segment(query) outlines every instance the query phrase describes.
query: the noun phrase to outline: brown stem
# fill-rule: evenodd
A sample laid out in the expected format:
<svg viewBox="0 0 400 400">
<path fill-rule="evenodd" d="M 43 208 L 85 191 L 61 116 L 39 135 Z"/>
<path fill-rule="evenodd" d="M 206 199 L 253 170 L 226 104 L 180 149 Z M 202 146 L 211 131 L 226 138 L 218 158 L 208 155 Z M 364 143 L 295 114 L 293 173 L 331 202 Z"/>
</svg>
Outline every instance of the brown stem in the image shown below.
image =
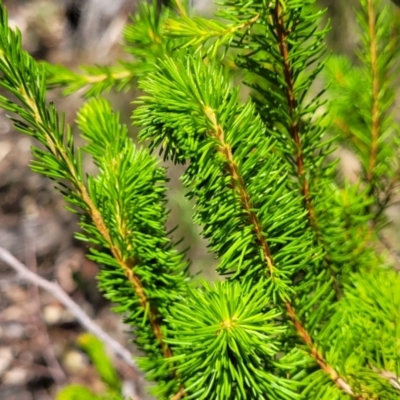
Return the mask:
<svg viewBox="0 0 400 400">
<path fill-rule="evenodd" d="M 268 245 L 262 233 L 261 223 L 252 208 L 249 195 L 246 190 L 245 184 L 241 175 L 239 174 L 237 164 L 234 159 L 231 147 L 225 140 L 225 136 L 222 127 L 218 124 L 215 113 L 211 107 L 206 106 L 204 110 L 205 113 L 212 125 L 212 135 L 219 141 L 219 150 L 226 160 L 228 170 L 232 179 L 232 184 L 238 195 L 249 217 L 249 221 L 254 228 L 258 240 L 260 244 L 267 263 L 268 269 L 271 276 L 274 276 L 274 270 L 272 258 Z"/>
<path fill-rule="evenodd" d="M 370 53 L 371 61 L 372 83 L 372 93 L 373 99 L 371 113 L 372 118 L 371 135 L 372 140 L 370 157 L 368 170 L 367 173 L 367 178 L 370 183 L 373 181 L 374 175 L 374 171 L 376 164 L 376 159 L 378 150 L 379 128 L 379 79 L 377 61 L 377 42 L 376 38 L 375 15 L 372 0 L 368 0 L 368 22 L 370 38 Z"/>
<path fill-rule="evenodd" d="M 101 214 L 92 200 L 84 184 L 80 178 L 75 166 L 65 152 L 63 144 L 57 141 L 52 140 L 52 137 L 43 121 L 35 101 L 22 87 L 21 89 L 25 102 L 32 110 L 37 125 L 42 128 L 48 145 L 54 156 L 64 161 L 67 166 L 73 184 L 77 192 L 87 207 L 86 211 L 99 232 L 103 237 L 107 244 L 114 258 L 115 258 L 138 297 L 141 307 L 147 311 L 147 315 L 154 334 L 159 341 L 165 358 L 171 358 L 172 354 L 171 350 L 164 340 L 160 325 L 157 320 L 157 311 L 150 303 L 144 291 L 141 281 L 134 273 L 135 260 L 131 259 L 125 259 L 119 247 L 115 245 Z M 175 370 L 173 375 L 177 376 Z"/>
<path fill-rule="evenodd" d="M 253 210 L 252 204 L 243 179 L 239 172 L 236 162 L 234 158 L 232 148 L 226 140 L 223 128 L 218 123 L 214 110 L 208 106 L 204 106 L 204 113 L 210 122 L 212 127 L 209 134 L 219 142 L 218 149 L 225 159 L 227 169 L 230 175 L 233 189 L 237 192 L 242 203 L 249 217 L 249 221 L 254 228 L 255 233 L 264 255 L 269 273 L 273 276 L 274 272 L 274 265 L 273 260 L 269 246 L 262 232 L 262 227 L 257 215 Z M 298 318 L 290 302 L 286 301 L 285 305 L 289 315 L 299 335 L 309 348 L 311 355 L 320 366 L 332 379 L 338 387 L 346 393 L 354 396 L 353 392 L 351 388 L 344 378 L 340 377 L 338 373 L 333 368 L 327 364 L 322 355 L 317 349 L 311 338 L 311 337 Z"/>
<path fill-rule="evenodd" d="M 280 52 L 282 57 L 283 67 L 283 72 L 287 87 L 286 94 L 291 122 L 290 130 L 291 136 L 297 147 L 296 159 L 297 169 L 297 173 L 301 186 L 302 193 L 304 197 L 305 206 L 308 213 L 309 223 L 315 234 L 317 242 L 323 247 L 325 253 L 324 262 L 333 280 L 334 288 L 338 298 L 341 295 L 340 286 L 336 275 L 332 269 L 332 261 L 329 255 L 328 248 L 322 235 L 312 202 L 310 183 L 305 174 L 299 119 L 297 115 L 296 116 L 298 104 L 295 94 L 294 82 L 292 76 L 292 71 L 290 63 L 290 57 L 287 39 L 289 34 L 285 29 L 283 15 L 283 10 L 279 0 L 276 0 L 276 5 L 274 11 L 274 17 Z"/>
<path fill-rule="evenodd" d="M 122 254 L 120 248 L 114 244 L 112 239 L 100 213 L 92 201 L 85 187 L 82 182 L 78 181 L 78 189 L 83 200 L 88 208 L 88 213 L 98 230 L 106 241 L 113 256 L 116 260 L 127 278 L 139 299 L 140 304 L 143 309 L 147 311 L 147 315 L 154 334 L 159 341 L 165 358 L 172 358 L 171 348 L 165 343 L 161 328 L 157 320 L 157 310 L 151 306 L 144 291 L 141 281 L 134 273 L 135 260 L 131 259 L 125 259 Z"/>
<path fill-rule="evenodd" d="M 339 388 L 344 392 L 348 394 L 357 399 L 362 399 L 362 397 L 355 395 L 350 385 L 336 372 L 334 368 L 327 364 L 323 356 L 317 348 L 313 342 L 311 337 L 297 317 L 295 312 L 292 306 L 289 302 L 286 302 L 285 305 L 288 313 L 299 335 L 302 339 L 305 344 L 309 347 L 311 355 L 321 368 L 325 372 L 326 372 Z"/>
<path fill-rule="evenodd" d="M 294 85 L 291 68 L 289 60 L 289 50 L 287 42 L 287 34 L 285 30 L 282 12 L 282 7 L 279 1 L 277 0 L 275 10 L 275 22 L 280 51 L 283 63 L 283 71 L 287 87 L 286 93 L 289 109 L 289 113 L 291 121 L 290 129 L 292 138 L 296 144 L 297 150 L 296 158 L 297 162 L 297 173 L 302 185 L 302 189 L 311 224 L 315 224 L 315 212 L 311 200 L 309 183 L 304 174 L 304 162 L 302 152 L 302 145 L 301 141 L 298 117 L 295 115 L 298 104 L 295 95 Z"/>
<path fill-rule="evenodd" d="M 317 241 L 326 249 L 326 244 L 322 237 L 318 224 L 311 198 L 311 192 L 309 182 L 305 176 L 303 155 L 298 116 L 296 114 L 298 104 L 295 97 L 294 82 L 292 76 L 287 38 L 288 34 L 285 30 L 282 7 L 279 0 L 276 0 L 276 5 L 274 11 L 274 16 L 280 52 L 282 57 L 283 67 L 283 71 L 287 87 L 286 95 L 288 104 L 290 118 L 292 122 L 290 128 L 292 138 L 296 145 L 297 149 L 296 159 L 297 161 L 297 172 L 301 185 L 306 207 L 308 213 L 310 226 L 315 232 Z M 322 370 L 326 372 L 340 389 L 344 392 L 354 397 L 354 393 L 345 379 L 339 376 L 335 369 L 328 365 L 323 356 L 317 348 L 309 334 L 298 318 L 290 302 L 286 301 L 285 305 L 288 313 L 299 335 L 310 350 L 310 353 Z M 328 265 L 331 274 L 334 278 L 336 293 L 340 294 L 339 286 L 336 277 L 331 269 L 331 261 L 326 251 L 325 261 Z"/>
<path fill-rule="evenodd" d="M 385 370 L 380 370 L 374 366 L 370 366 L 370 367 L 374 372 L 378 373 L 378 375 L 384 379 L 388 380 L 392 387 L 396 389 L 396 390 L 400 390 L 400 377 L 393 373 L 393 372 Z"/>
</svg>

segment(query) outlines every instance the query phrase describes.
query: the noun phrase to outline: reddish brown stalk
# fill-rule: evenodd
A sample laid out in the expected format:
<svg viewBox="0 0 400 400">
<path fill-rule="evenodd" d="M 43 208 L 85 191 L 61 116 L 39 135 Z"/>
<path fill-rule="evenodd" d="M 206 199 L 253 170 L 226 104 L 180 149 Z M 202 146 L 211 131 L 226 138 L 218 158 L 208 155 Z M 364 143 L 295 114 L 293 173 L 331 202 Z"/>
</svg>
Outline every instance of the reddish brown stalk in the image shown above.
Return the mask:
<svg viewBox="0 0 400 400">
<path fill-rule="evenodd" d="M 379 80 L 377 62 L 377 42 L 376 38 L 375 15 L 372 0 L 368 0 L 368 23 L 370 38 L 370 53 L 371 61 L 372 83 L 372 92 L 373 100 L 371 114 L 372 118 L 371 135 L 372 140 L 369 164 L 367 174 L 367 178 L 369 182 L 372 182 L 374 177 L 374 170 L 376 165 L 376 161 L 378 149 L 379 129 Z"/>
<path fill-rule="evenodd" d="M 164 355 L 167 359 L 172 356 L 171 351 L 168 346 L 164 343 L 163 336 L 159 325 L 156 319 L 156 314 L 152 308 L 148 306 L 149 302 L 143 288 L 140 279 L 134 274 L 133 270 L 136 262 L 132 259 L 124 259 L 119 247 L 114 245 L 107 228 L 100 213 L 93 203 L 85 187 L 82 183 L 79 187 L 80 194 L 88 208 L 88 213 L 98 230 L 109 245 L 111 253 L 117 261 L 131 285 L 139 299 L 140 304 L 143 309 L 148 309 L 148 317 L 154 333 L 156 337 L 160 342 L 163 350 Z"/>
<path fill-rule="evenodd" d="M 321 233 L 318 222 L 312 202 L 311 195 L 310 184 L 305 175 L 304 166 L 304 162 L 302 150 L 302 145 L 298 117 L 295 115 L 298 104 L 295 96 L 294 83 L 291 70 L 288 43 L 287 44 L 288 33 L 285 29 L 281 3 L 277 0 L 276 2 L 274 18 L 279 45 L 279 49 L 282 57 L 283 67 L 283 71 L 287 87 L 286 95 L 288 103 L 289 114 L 292 122 L 290 128 L 292 138 L 296 145 L 297 149 L 296 159 L 297 165 L 297 173 L 302 189 L 302 193 L 304 197 L 305 206 L 308 213 L 309 224 L 315 233 L 317 241 L 322 245 L 325 251 L 325 260 L 327 267 L 334 282 L 334 288 L 339 298 L 340 296 L 340 288 L 339 283 L 331 267 L 332 262 L 327 251 L 327 247 Z"/>
<path fill-rule="evenodd" d="M 324 245 L 319 229 L 314 209 L 312 204 L 309 183 L 305 176 L 304 169 L 304 163 L 302 151 L 302 146 L 298 119 L 295 114 L 298 104 L 295 97 L 294 82 L 292 78 L 291 68 L 289 60 L 289 51 L 287 41 L 287 33 L 285 29 L 283 18 L 282 7 L 279 0 L 277 0 L 275 8 L 275 21 L 280 53 L 282 57 L 284 75 L 287 86 L 287 98 L 289 111 L 292 122 L 290 129 L 292 138 L 296 144 L 297 150 L 296 158 L 297 162 L 297 172 L 301 185 L 306 207 L 309 217 L 310 225 L 313 229 L 319 242 Z M 288 313 L 299 335 L 305 344 L 309 347 L 311 355 L 325 373 L 326 372 L 340 389 L 346 393 L 354 397 L 354 394 L 350 386 L 332 367 L 328 365 L 323 356 L 318 350 L 313 342 L 311 337 L 298 318 L 291 304 L 287 301 L 285 305 Z M 337 293 L 339 293 L 339 288 L 335 278 L 335 288 Z M 330 264 L 330 262 L 326 257 L 326 261 Z"/>
<path fill-rule="evenodd" d="M 346 393 L 360 400 L 362 399 L 362 397 L 356 396 L 349 385 L 344 378 L 340 377 L 340 375 L 329 365 L 328 365 L 323 356 L 319 351 L 313 342 L 311 337 L 297 317 L 295 312 L 292 306 L 289 302 L 285 302 L 286 309 L 299 335 L 310 350 L 311 355 L 325 373 L 327 373 L 330 377 L 341 390 Z"/>
<path fill-rule="evenodd" d="M 273 276 L 274 266 L 272 256 L 267 242 L 262 232 L 261 224 L 256 214 L 254 213 L 250 198 L 243 179 L 238 170 L 237 164 L 234 158 L 231 146 L 226 141 L 223 128 L 218 123 L 214 110 L 207 105 L 204 109 L 205 114 L 211 123 L 212 129 L 209 134 L 219 141 L 218 149 L 225 159 L 227 169 L 231 177 L 233 189 L 237 192 L 240 199 L 249 217 L 249 221 L 254 228 L 257 238 L 262 249 L 269 273 Z M 322 355 L 317 349 L 310 336 L 297 317 L 291 303 L 286 300 L 285 305 L 289 315 L 299 335 L 310 350 L 311 355 L 322 369 L 327 373 L 339 388 L 348 394 L 354 396 L 353 392 L 351 388 L 344 378 L 340 377 L 338 373 L 333 368 L 327 364 Z"/>
<path fill-rule="evenodd" d="M 292 77 L 289 59 L 289 51 L 287 43 L 287 34 L 284 26 L 282 12 L 282 7 L 279 1 L 276 1 L 275 14 L 276 31 L 279 43 L 279 47 L 283 63 L 283 71 L 287 87 L 287 98 L 290 116 L 292 122 L 290 127 L 291 135 L 296 145 L 297 149 L 296 159 L 297 161 L 297 173 L 302 185 L 302 189 L 311 225 L 315 228 L 317 226 L 315 214 L 311 199 L 309 183 L 304 175 L 304 162 L 303 158 L 299 124 L 298 119 L 295 114 L 298 103 L 295 97 L 294 83 Z"/>
</svg>

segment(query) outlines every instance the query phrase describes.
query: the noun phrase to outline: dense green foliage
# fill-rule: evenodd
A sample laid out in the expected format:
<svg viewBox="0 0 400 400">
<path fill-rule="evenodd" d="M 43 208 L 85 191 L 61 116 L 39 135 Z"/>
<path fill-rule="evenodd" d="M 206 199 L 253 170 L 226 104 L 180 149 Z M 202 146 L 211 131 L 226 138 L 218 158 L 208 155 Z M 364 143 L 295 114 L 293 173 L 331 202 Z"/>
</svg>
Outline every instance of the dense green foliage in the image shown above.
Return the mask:
<svg viewBox="0 0 400 400">
<path fill-rule="evenodd" d="M 399 60 L 398 15 L 391 4 L 381 0 L 360 0 L 358 12 L 360 42 L 358 63 L 333 55 L 328 61 L 322 17 L 315 0 L 223 0 L 215 20 L 192 17 L 179 0 L 162 9 L 143 3 L 125 31 L 126 49 L 133 59 L 108 67 L 84 67 L 82 74 L 61 67 L 38 64 L 21 47 L 20 33 L 9 29 L 5 7 L 0 7 L 0 85 L 8 94 L 0 97 L 0 106 L 18 116 L 12 119 L 19 130 L 37 139 L 42 146 L 33 149 L 32 169 L 51 178 L 62 193 L 71 211 L 79 214 L 81 230 L 76 236 L 90 244 L 91 258 L 102 266 L 98 285 L 132 329 L 134 341 L 144 354 L 139 363 L 148 380 L 156 382 L 153 392 L 159 399 L 247 399 L 302 400 L 400 399 L 400 279 L 378 246 L 382 228 L 389 223 L 384 210 L 394 201 L 399 181 L 399 130 L 394 113 L 395 78 Z M 184 252 L 180 254 L 165 227 L 168 215 L 166 203 L 167 178 L 154 153 L 186 167 L 181 178 L 195 204 L 194 222 L 199 224 L 225 280 L 214 285 L 192 278 Z M 70 130 L 52 104 L 46 102 L 46 89 L 61 85 L 67 94 L 84 88 L 88 100 L 78 112 L 77 125 L 87 145 L 77 150 Z M 140 127 L 139 138 L 147 147 L 136 147 L 109 103 L 100 96 L 109 89 L 126 90 L 137 83 L 144 93 L 137 101 L 132 123 Z M 362 172 L 358 180 L 350 182 L 340 176 L 333 152 L 340 145 L 350 148 L 359 159 Z M 92 358 L 114 392 L 121 389 L 113 371 L 92 354 Z M 94 177 L 83 171 L 82 154 L 92 157 L 99 170 Z M 86 389 L 71 387 L 62 393 L 69 398 Z M 330 81 L 329 89 L 317 91 L 324 77 Z M 250 88 L 250 97 L 243 101 L 242 87 Z"/>
</svg>

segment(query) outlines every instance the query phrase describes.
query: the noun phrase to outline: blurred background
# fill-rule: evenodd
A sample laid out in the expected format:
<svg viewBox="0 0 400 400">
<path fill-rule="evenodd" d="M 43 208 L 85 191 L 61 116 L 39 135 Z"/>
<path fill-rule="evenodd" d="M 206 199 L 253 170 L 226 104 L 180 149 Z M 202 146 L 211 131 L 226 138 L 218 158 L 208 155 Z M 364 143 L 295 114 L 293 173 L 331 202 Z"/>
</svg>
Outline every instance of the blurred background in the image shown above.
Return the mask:
<svg viewBox="0 0 400 400">
<path fill-rule="evenodd" d="M 135 353 L 120 317 L 112 313 L 96 287 L 97 265 L 85 258 L 86 246 L 73 238 L 77 227 L 76 218 L 64 209 L 63 201 L 48 179 L 33 173 L 29 168 L 31 139 L 15 131 L 3 111 L 0 111 L 0 246 L 7 249 L 19 259 L 48 279 L 57 280 L 62 287 L 101 327 Z M 89 360 L 76 344 L 77 335 L 83 331 L 74 317 L 49 295 L 30 286 L 21 284 L 10 269 L 0 263 L 0 400 L 44 400 L 53 399 L 58 389 L 68 383 L 82 383 L 97 391 L 102 391 L 102 384 Z M 73 69 L 80 64 L 108 64 L 124 56 L 121 44 L 121 32 L 130 12 L 135 12 L 136 0 L 2 0 L 9 11 L 10 23 L 22 31 L 23 45 L 35 58 L 65 65 Z M 182 247 L 191 246 L 188 255 L 193 261 L 193 271 L 203 270 L 208 277 L 215 277 L 213 272 L 214 260 L 207 252 L 206 245 L 199 235 L 199 228 L 191 224 L 192 204 L 186 200 L 179 181 L 180 169 L 170 168 L 171 187 L 169 198 L 171 210 L 170 227 L 179 225 L 176 236 L 185 238 Z M 358 0 L 320 0 L 321 6 L 326 7 L 333 26 L 328 38 L 329 47 L 334 51 L 353 57 L 355 46 L 355 17 L 353 9 Z M 137 400 L 151 398 L 144 393 L 142 378 L 120 361 L 114 358 L 115 364 L 129 391 L 136 393 Z M 49 96 L 66 115 L 68 123 L 73 124 L 76 111 L 83 102 L 79 93 L 63 99 L 58 91 L 52 91 Z M 134 92 L 123 94 L 106 95 L 122 113 L 124 121 L 129 125 Z M 342 152 L 342 168 L 347 175 L 356 174 L 357 165 L 349 154 Z M 213 6 L 211 0 L 195 0 L 193 6 L 202 14 L 212 13 Z M 400 243 L 394 227 L 388 236 L 396 243 Z M 394 209 L 391 216 L 398 226 L 398 211 Z"/>
</svg>

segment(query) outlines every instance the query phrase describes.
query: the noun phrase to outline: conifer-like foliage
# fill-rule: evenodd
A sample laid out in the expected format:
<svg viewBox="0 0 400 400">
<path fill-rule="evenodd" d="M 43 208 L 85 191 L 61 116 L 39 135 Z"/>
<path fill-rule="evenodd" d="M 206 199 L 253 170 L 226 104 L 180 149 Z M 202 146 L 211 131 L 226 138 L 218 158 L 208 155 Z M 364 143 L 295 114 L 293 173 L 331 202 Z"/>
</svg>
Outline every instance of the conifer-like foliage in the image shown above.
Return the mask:
<svg viewBox="0 0 400 400">
<path fill-rule="evenodd" d="M 399 19 L 392 4 L 383 0 L 360 0 L 357 11 L 359 26 L 359 63 L 335 55 L 328 60 L 322 14 L 314 0 L 222 0 L 215 21 L 196 17 L 178 0 L 163 8 L 143 3 L 125 30 L 126 49 L 133 59 L 108 67 L 84 67 L 82 73 L 35 62 L 21 47 L 20 33 L 9 28 L 6 9 L 0 7 L 0 84 L 3 89 L 0 106 L 10 112 L 17 129 L 37 139 L 41 145 L 33 150 L 32 170 L 50 177 L 64 196 L 69 209 L 79 215 L 81 231 L 76 235 L 90 245 L 90 257 L 102 266 L 98 285 L 132 329 L 132 338 L 145 355 L 139 361 L 158 399 L 234 400 L 301 400 L 400 399 L 400 277 L 379 249 L 380 230 L 389 222 L 384 211 L 394 201 L 399 179 L 399 131 L 394 112 L 399 43 Z M 224 280 L 213 285 L 191 277 L 185 254 L 178 251 L 165 226 L 168 215 L 166 200 L 167 181 L 165 168 L 160 166 L 154 152 L 186 168 L 181 178 L 195 204 L 194 221 L 201 226 Z M 75 119 L 86 146 L 76 149 L 71 131 L 53 105 L 46 102 L 46 89 L 61 85 L 67 94 L 83 88 L 88 99 Z M 128 89 L 137 83 L 143 92 L 132 118 L 144 147 L 135 146 L 110 103 L 101 97 L 103 91 Z M 348 182 L 338 174 L 337 160 L 331 154 L 340 145 L 351 148 L 359 159 L 362 172 L 358 182 Z M 93 177 L 83 170 L 82 155 L 93 158 L 99 172 Z M 330 84 L 327 90 L 317 91 L 327 76 Z M 250 88 L 250 97 L 243 101 L 242 86 Z"/>
</svg>

